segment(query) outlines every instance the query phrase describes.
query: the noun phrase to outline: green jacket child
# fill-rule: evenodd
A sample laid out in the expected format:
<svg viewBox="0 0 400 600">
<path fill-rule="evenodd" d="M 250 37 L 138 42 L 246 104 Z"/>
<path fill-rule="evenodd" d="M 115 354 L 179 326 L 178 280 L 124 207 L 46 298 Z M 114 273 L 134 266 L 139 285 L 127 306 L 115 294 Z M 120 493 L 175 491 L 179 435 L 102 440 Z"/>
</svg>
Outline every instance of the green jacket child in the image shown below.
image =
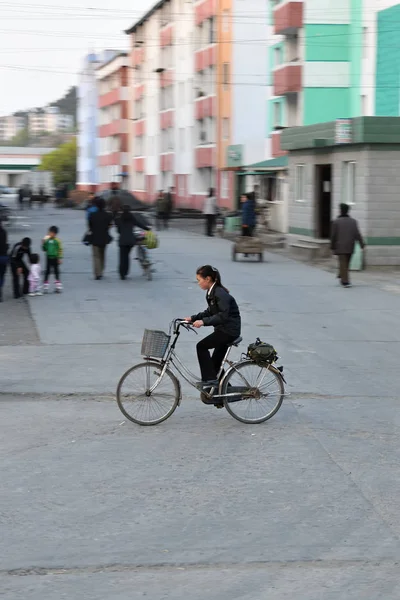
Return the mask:
<svg viewBox="0 0 400 600">
<path fill-rule="evenodd" d="M 60 261 L 63 257 L 63 249 L 61 240 L 56 236 L 58 232 L 58 228 L 54 227 L 51 227 L 48 235 L 44 238 L 42 246 L 43 251 L 45 252 L 48 259 L 56 259 Z M 57 229 L 57 231 L 53 230 Z"/>
<path fill-rule="evenodd" d="M 54 272 L 55 280 L 55 291 L 60 294 L 62 290 L 62 285 L 60 279 L 60 274 L 59 265 L 61 264 L 63 256 L 63 250 L 61 240 L 57 237 L 56 237 L 59 231 L 58 227 L 52 226 L 49 230 L 48 235 L 42 240 L 42 248 L 46 255 L 46 269 L 43 286 L 43 290 L 46 294 L 49 289 L 49 277 L 52 271 Z"/>
</svg>

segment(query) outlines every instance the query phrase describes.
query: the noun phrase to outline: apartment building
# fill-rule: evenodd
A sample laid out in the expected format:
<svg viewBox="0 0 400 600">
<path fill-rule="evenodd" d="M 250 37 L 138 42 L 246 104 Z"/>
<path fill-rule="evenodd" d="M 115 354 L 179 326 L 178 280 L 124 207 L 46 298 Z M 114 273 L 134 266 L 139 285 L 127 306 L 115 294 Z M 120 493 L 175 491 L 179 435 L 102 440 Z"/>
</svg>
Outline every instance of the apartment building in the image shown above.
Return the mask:
<svg viewBox="0 0 400 600">
<path fill-rule="evenodd" d="M 25 117 L 21 116 L 10 115 L 8 116 L 0 117 L 0 141 L 8 141 L 15 137 L 16 135 L 26 127 L 26 121 Z"/>
<path fill-rule="evenodd" d="M 119 51 L 111 50 L 106 50 L 98 54 L 93 53 L 89 54 L 84 58 L 82 70 L 79 74 L 78 87 L 78 105 L 77 110 L 78 132 L 77 188 L 80 190 L 95 190 L 99 182 L 98 161 L 99 152 L 98 121 L 98 90 L 96 73 L 98 67 L 120 53 Z"/>
<path fill-rule="evenodd" d="M 65 132 L 72 129 L 74 125 L 74 120 L 71 115 L 61 114 L 59 107 L 50 106 L 43 109 L 39 109 L 28 114 L 28 127 L 31 135 L 39 135 L 45 133 L 56 133 Z"/>
<path fill-rule="evenodd" d="M 131 99 L 130 106 L 132 122 L 131 132 L 131 149 L 133 156 L 130 167 L 133 190 L 139 196 L 152 200 L 158 190 L 175 185 L 177 204 L 198 208 L 202 208 L 209 186 L 216 188 L 221 205 L 231 206 L 235 204 L 232 172 L 226 170 L 228 149 L 233 139 L 238 143 L 248 143 L 254 133 L 257 147 L 264 152 L 266 141 L 266 91 L 264 83 L 250 91 L 249 68 L 254 73 L 254 63 L 263 62 L 259 75 L 265 79 L 267 38 L 265 23 L 268 10 L 264 1 L 248 0 L 258 11 L 253 19 L 264 20 L 259 48 L 249 63 L 251 53 L 246 45 L 255 33 L 242 31 L 249 18 L 239 0 L 199 0 L 195 2 L 180 0 L 164 0 L 159 2 L 127 31 L 131 39 Z M 241 80 L 236 76 L 235 61 Z M 234 18 L 234 11 L 238 11 L 238 17 Z M 252 102 L 254 110 L 248 109 Z"/>
<path fill-rule="evenodd" d="M 124 53 L 119 53 L 97 68 L 96 73 L 98 92 L 98 126 L 99 148 L 98 168 L 99 174 L 99 189 L 105 189 L 109 187 L 110 182 L 119 181 L 121 177 L 125 177 L 125 185 L 130 185 L 126 179 L 129 161 L 128 154 L 128 131 L 130 122 L 128 118 L 129 75 L 128 62 L 128 55 Z"/>
</svg>

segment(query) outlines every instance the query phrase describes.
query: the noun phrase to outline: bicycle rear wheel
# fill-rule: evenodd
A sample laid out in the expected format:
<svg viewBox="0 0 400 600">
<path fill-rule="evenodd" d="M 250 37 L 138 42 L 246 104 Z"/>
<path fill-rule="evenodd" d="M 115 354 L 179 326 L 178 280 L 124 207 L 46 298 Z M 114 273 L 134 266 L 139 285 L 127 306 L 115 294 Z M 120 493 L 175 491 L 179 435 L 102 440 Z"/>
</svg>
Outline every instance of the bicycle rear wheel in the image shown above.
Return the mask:
<svg viewBox="0 0 400 600">
<path fill-rule="evenodd" d="M 236 419 L 244 423 L 253 424 L 261 423 L 273 417 L 279 409 L 283 401 L 284 393 L 284 385 L 281 377 L 274 367 L 262 367 L 251 361 L 246 360 L 234 366 L 233 370 L 228 373 L 223 383 L 222 394 L 231 394 L 237 392 L 237 396 L 229 396 L 224 398 L 224 405 L 228 412 Z"/>
<path fill-rule="evenodd" d="M 155 389 L 151 392 L 152 387 L 160 376 L 163 366 L 155 361 L 146 361 L 131 368 L 122 376 L 118 384 L 116 397 L 118 406 L 126 418 L 135 423 L 143 426 L 159 424 L 171 416 L 180 402 L 180 387 L 178 381 L 171 371 L 167 370 Z"/>
</svg>

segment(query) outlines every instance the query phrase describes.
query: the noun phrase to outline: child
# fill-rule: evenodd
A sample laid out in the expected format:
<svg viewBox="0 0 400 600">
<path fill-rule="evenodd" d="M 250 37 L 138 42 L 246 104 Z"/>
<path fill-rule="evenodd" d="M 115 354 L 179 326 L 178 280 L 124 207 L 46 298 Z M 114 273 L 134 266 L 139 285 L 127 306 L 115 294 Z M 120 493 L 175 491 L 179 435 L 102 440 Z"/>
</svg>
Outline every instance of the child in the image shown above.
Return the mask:
<svg viewBox="0 0 400 600">
<path fill-rule="evenodd" d="M 202 378 L 198 385 L 198 389 L 205 389 L 218 385 L 217 376 L 228 348 L 241 334 L 241 320 L 239 308 L 235 300 L 222 285 L 221 278 L 218 270 L 210 265 L 205 265 L 197 270 L 197 280 L 200 288 L 207 291 L 206 299 L 208 307 L 205 311 L 187 318 L 186 321 L 192 323 L 194 328 L 199 328 L 203 326 L 213 326 L 215 331 L 197 344 L 197 352 Z M 212 357 L 208 351 L 214 349 Z"/>
<path fill-rule="evenodd" d="M 46 255 L 47 260 L 46 263 L 46 269 L 44 281 L 44 292 L 47 293 L 49 289 L 49 278 L 51 271 L 54 271 L 55 281 L 55 290 L 57 293 L 61 293 L 62 289 L 59 272 L 59 266 L 62 261 L 63 253 L 62 244 L 57 235 L 59 231 L 58 227 L 52 226 L 49 230 L 48 234 L 43 240 L 42 248 Z"/>
<path fill-rule="evenodd" d="M 43 296 L 40 288 L 41 274 L 41 267 L 39 263 L 39 255 L 32 252 L 31 257 L 31 264 L 28 277 L 29 285 L 29 296 Z"/>
</svg>

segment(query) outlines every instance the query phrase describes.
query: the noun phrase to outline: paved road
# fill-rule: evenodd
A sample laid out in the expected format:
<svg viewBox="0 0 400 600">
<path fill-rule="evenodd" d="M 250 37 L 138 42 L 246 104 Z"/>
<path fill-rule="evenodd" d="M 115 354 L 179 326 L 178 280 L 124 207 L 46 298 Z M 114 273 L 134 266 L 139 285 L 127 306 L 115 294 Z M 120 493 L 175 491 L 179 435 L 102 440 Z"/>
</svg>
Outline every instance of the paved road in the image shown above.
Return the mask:
<svg viewBox="0 0 400 600">
<path fill-rule="evenodd" d="M 398 368 L 400 325 L 396 279 L 390 284 L 361 277 L 353 290 L 341 290 L 329 273 L 270 254 L 265 265 L 230 262 L 230 243 L 174 229 L 161 235 L 161 246 L 154 254 L 158 269 L 153 282 L 144 281 L 135 264 L 131 281 L 121 282 L 117 279 L 115 249 L 111 253 L 107 278 L 99 283 L 91 279 L 89 252 L 79 243 L 83 232 L 82 214 L 47 209 L 34 211 L 32 235 L 36 243 L 49 225 L 59 223 L 67 254 L 63 268 L 64 294 L 29 299 L 29 305 L 8 301 L 0 306 L 1 332 L 0 338 L 1 481 L 0 596 L 29 600 L 78 599 L 252 599 L 399 599 L 398 562 L 400 558 L 398 498 L 400 491 L 398 476 L 399 453 Z M 289 383 L 289 396 L 275 419 L 257 428 L 239 424 L 222 411 L 203 406 L 187 387 L 183 405 L 167 423 L 145 430 L 126 423 L 111 398 L 121 371 L 139 358 L 143 327 L 164 328 L 170 319 L 202 307 L 205 301 L 194 283 L 194 268 L 207 261 L 218 265 L 242 307 L 244 338 L 249 341 L 260 335 L 278 347 Z M 187 334 L 180 350 L 194 370 L 194 338 Z"/>
</svg>

